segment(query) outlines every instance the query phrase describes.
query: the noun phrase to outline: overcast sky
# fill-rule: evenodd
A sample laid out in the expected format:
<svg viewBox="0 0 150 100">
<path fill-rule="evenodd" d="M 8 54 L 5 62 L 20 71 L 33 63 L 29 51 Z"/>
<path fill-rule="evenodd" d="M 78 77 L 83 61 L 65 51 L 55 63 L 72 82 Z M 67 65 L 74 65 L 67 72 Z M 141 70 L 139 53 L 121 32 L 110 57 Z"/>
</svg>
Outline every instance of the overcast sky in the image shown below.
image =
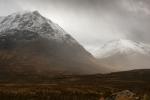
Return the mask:
<svg viewBox="0 0 150 100">
<path fill-rule="evenodd" d="M 54 22 L 57 23 L 63 28 L 70 34 L 86 48 L 92 52 L 93 50 L 97 48 L 102 44 L 108 41 L 116 39 L 130 39 L 135 41 L 139 41 L 143 42 L 150 43 L 150 0 L 0 0 L 0 16 L 4 16 L 17 11 L 28 10 L 37 10 L 44 16 L 50 19 Z"/>
</svg>

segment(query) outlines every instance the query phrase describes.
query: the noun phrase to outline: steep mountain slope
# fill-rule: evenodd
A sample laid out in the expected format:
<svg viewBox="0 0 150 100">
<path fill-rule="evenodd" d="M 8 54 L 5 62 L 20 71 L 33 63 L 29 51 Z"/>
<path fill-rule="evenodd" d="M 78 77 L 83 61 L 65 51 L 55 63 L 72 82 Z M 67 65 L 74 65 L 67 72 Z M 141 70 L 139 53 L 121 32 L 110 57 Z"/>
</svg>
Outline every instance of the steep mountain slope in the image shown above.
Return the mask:
<svg viewBox="0 0 150 100">
<path fill-rule="evenodd" d="M 88 74 L 100 72 L 104 72 L 104 69 L 99 66 L 96 62 L 93 56 L 88 52 L 73 38 L 68 34 L 60 27 L 56 24 L 40 15 L 37 11 L 33 11 L 35 12 L 26 12 L 16 13 L 3 17 L 0 18 L 0 72 L 1 76 L 0 78 L 6 78 L 13 77 L 26 75 L 27 77 L 31 77 L 35 75 L 44 75 L 67 74 Z"/>
<path fill-rule="evenodd" d="M 95 55 L 99 60 L 100 63 L 104 63 L 111 68 L 116 71 L 127 70 L 137 69 L 150 68 L 150 61 L 149 63 L 150 55 L 150 45 L 144 43 L 132 41 L 130 40 L 124 40 L 120 39 L 120 40 L 111 41 L 105 44 L 97 51 Z"/>
</svg>

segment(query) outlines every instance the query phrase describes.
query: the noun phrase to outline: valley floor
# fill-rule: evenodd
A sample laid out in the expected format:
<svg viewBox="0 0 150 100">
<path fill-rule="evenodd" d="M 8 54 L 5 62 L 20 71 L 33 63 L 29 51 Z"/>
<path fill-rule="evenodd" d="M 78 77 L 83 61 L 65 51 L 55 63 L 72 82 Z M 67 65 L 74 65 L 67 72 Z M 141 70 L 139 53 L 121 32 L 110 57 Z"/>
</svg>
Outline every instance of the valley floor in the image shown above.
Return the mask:
<svg viewBox="0 0 150 100">
<path fill-rule="evenodd" d="M 72 86 L 74 87 L 66 86 L 62 86 L 51 84 L 25 84 L 27 85 L 19 84 L 1 84 L 0 87 L 0 100 L 99 100 L 99 96 L 98 92 L 92 90 L 87 88 L 88 87 L 84 87 Z"/>
<path fill-rule="evenodd" d="M 72 85 L 65 85 L 47 84 L 1 84 L 0 87 L 0 100 L 150 100 L 150 99 L 146 99 L 144 98 L 148 98 L 149 95 L 145 94 L 136 94 L 127 90 L 122 90 L 122 91 L 118 89 L 108 88 L 96 86 Z M 115 94 L 116 92 L 117 94 L 117 95 Z M 117 97 L 118 95 L 118 99 Z"/>
<path fill-rule="evenodd" d="M 49 78 L 44 80 L 42 80 L 42 82 L 22 80 L 21 81 L 17 80 L 13 81 L 9 81 L 5 82 L 1 80 L 0 83 L 0 100 L 150 100 L 150 70 L 136 70 L 132 71 L 120 72 L 108 74 L 85 75 L 64 75 L 66 76 L 61 75 L 56 77 Z"/>
</svg>

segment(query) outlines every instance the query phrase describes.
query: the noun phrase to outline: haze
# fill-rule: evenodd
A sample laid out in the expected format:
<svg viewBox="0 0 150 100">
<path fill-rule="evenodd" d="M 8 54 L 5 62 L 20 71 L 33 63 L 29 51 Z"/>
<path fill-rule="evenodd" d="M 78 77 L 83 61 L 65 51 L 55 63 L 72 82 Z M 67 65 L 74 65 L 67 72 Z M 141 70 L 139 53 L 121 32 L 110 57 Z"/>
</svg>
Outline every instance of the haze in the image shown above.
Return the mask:
<svg viewBox="0 0 150 100">
<path fill-rule="evenodd" d="M 92 52 L 105 42 L 108 41 L 116 39 L 127 39 L 149 43 L 150 43 L 150 38 L 149 40 L 150 34 L 149 35 L 150 27 L 149 29 L 150 23 L 150 1 L 148 0 L 0 0 L 0 16 L 5 16 L 11 13 L 24 10 L 37 10 L 44 16 L 45 16 L 50 19 L 54 22 L 57 23 L 76 39 L 78 41 L 88 50 Z"/>
</svg>

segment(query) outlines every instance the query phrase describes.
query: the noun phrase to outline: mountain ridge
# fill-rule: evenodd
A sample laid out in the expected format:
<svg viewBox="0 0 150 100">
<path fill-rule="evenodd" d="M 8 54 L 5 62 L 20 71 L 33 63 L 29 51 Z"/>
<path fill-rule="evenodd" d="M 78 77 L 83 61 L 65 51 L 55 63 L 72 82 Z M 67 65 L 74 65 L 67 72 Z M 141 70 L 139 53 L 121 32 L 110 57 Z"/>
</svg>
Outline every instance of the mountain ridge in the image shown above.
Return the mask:
<svg viewBox="0 0 150 100">
<path fill-rule="evenodd" d="M 135 53 L 133 52 L 137 53 L 146 54 L 150 54 L 150 45 L 140 42 L 137 42 L 129 40 L 123 39 L 118 39 L 120 40 L 116 40 L 110 41 L 101 46 L 99 50 L 96 51 L 99 53 L 95 54 L 97 57 L 102 57 L 102 59 L 104 55 L 104 57 L 107 56 L 105 57 L 109 56 L 107 57 L 111 56 L 116 53 L 126 54 L 131 53 Z M 111 55 L 108 55 L 109 54 Z"/>
<path fill-rule="evenodd" d="M 116 71 L 130 70 L 137 69 L 150 68 L 149 66 L 150 52 L 150 45 L 141 42 L 137 42 L 129 40 L 121 40 L 123 39 L 119 40 L 111 41 L 105 44 L 98 50 L 97 51 L 96 57 L 100 63 L 104 63 L 104 65 L 109 66 L 107 67 L 111 68 Z"/>
</svg>

